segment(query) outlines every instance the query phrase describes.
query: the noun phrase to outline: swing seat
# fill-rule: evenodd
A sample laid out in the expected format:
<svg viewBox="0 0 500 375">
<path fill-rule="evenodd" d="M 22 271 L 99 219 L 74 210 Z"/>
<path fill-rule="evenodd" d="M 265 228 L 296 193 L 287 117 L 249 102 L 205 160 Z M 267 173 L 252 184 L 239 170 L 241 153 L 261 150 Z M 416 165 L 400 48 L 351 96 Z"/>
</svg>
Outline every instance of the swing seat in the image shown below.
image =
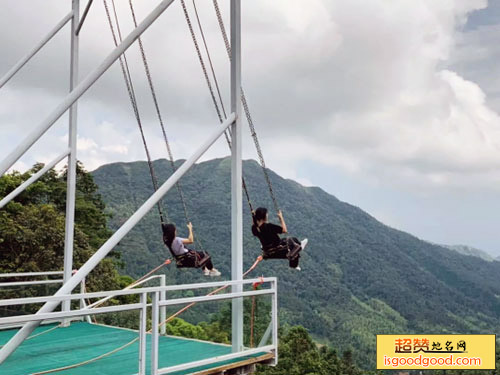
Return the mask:
<svg viewBox="0 0 500 375">
<path fill-rule="evenodd" d="M 209 254 L 205 252 L 201 255 L 195 251 L 189 250 L 188 253 L 175 257 L 176 263 L 177 268 L 203 268 L 206 264 L 211 258 Z"/>
<path fill-rule="evenodd" d="M 288 252 L 288 248 L 287 244 L 280 244 L 276 246 L 268 248 L 262 248 L 262 255 L 263 259 L 272 259 L 281 258 L 283 253 Z"/>
<path fill-rule="evenodd" d="M 300 245 L 295 244 L 291 250 L 288 242 L 283 242 L 278 245 L 273 247 L 267 248 L 262 248 L 262 253 L 263 259 L 268 259 L 287 258 L 285 259 L 293 260 L 297 258 L 299 254 L 302 249 Z"/>
</svg>

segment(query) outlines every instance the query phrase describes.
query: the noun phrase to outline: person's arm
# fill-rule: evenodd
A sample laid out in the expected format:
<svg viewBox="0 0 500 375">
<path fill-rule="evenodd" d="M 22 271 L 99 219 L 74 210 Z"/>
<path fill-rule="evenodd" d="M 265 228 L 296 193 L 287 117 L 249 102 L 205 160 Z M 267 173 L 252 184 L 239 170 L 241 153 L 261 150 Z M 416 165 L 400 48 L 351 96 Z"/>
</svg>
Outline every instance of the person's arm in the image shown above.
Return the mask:
<svg viewBox="0 0 500 375">
<path fill-rule="evenodd" d="M 193 229 L 192 224 L 190 221 L 187 225 L 189 231 L 189 235 L 187 239 L 183 239 L 182 242 L 182 243 L 186 245 L 187 244 L 192 244 L 194 241 Z"/>
<path fill-rule="evenodd" d="M 281 210 L 279 210 L 277 215 L 280 221 L 280 224 L 282 228 L 282 233 L 287 233 L 287 227 Z"/>
</svg>

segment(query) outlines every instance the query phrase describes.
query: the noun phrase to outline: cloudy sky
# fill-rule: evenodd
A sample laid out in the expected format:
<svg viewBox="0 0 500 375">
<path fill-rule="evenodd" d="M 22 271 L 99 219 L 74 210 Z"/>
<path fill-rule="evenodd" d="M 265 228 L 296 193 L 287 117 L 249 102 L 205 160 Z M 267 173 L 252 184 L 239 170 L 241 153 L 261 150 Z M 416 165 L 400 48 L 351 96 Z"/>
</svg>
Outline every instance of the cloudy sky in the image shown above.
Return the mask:
<svg viewBox="0 0 500 375">
<path fill-rule="evenodd" d="M 359 206 L 386 224 L 434 242 L 450 244 L 468 244 L 500 256 L 500 238 L 497 225 L 500 214 L 500 46 L 500 2 L 481 0 L 251 0 L 243 1 L 243 82 L 269 168 L 307 185 L 317 185 L 341 199 Z M 187 157 L 217 121 L 180 6 L 177 0 L 142 37 L 176 159 Z M 35 126 L 42 121 L 67 93 L 69 69 L 69 31 L 67 27 L 0 91 L 0 159 Z M 79 105 L 79 157 L 89 170 L 105 163 L 146 159 L 118 64 L 114 65 L 83 97 Z M 70 0 L 0 0 L 0 72 L 1 76 L 70 10 Z M 96 1 L 82 30 L 80 45 L 80 79 L 90 73 L 114 47 L 101 1 Z M 166 157 L 138 50 L 134 44 L 127 54 L 153 158 Z M 211 1 L 197 2 L 227 106 L 229 67 Z M 64 149 L 67 142 L 67 117 L 63 117 L 15 166 L 24 170 L 36 161 L 48 162 Z M 123 34 L 130 32 L 132 23 L 127 0 L 116 0 Z M 138 18 L 143 19 L 159 0 L 135 1 Z M 221 141 L 205 155 L 205 159 L 227 155 L 226 145 Z M 244 157 L 256 158 L 250 139 L 246 137 Z M 219 0 L 227 23 L 228 0 Z M 192 0 L 185 1 L 192 13 Z"/>
</svg>

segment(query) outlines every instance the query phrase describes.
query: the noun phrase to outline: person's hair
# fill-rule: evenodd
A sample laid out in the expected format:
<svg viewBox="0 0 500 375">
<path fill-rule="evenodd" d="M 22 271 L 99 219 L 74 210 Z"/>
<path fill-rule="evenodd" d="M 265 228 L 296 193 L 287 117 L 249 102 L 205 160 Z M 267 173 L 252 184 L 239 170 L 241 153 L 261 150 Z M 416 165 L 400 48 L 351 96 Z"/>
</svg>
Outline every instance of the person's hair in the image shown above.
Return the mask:
<svg viewBox="0 0 500 375">
<path fill-rule="evenodd" d="M 253 217 L 254 225 L 258 226 L 257 225 L 257 222 L 261 220 L 265 220 L 267 216 L 268 211 L 267 208 L 261 207 L 260 207 L 256 209 L 254 214 Z"/>
<path fill-rule="evenodd" d="M 174 224 L 162 224 L 163 238 L 163 240 L 166 246 L 171 250 L 172 250 L 172 243 L 175 237 L 176 228 Z"/>
</svg>

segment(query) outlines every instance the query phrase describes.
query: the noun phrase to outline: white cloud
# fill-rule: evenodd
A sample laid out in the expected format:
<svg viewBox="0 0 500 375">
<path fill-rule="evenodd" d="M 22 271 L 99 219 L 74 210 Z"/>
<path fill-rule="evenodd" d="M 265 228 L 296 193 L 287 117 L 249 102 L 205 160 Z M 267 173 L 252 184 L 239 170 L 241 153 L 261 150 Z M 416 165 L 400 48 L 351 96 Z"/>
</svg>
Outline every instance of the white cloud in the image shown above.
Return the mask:
<svg viewBox="0 0 500 375">
<path fill-rule="evenodd" d="M 108 145 L 110 146 L 105 146 L 101 147 L 101 149 L 102 151 L 107 152 L 124 155 L 128 153 L 128 149 L 126 146 L 122 145 Z"/>
<path fill-rule="evenodd" d="M 97 144 L 93 139 L 81 137 L 77 137 L 77 149 L 84 152 L 94 150 L 98 148 Z"/>
</svg>

